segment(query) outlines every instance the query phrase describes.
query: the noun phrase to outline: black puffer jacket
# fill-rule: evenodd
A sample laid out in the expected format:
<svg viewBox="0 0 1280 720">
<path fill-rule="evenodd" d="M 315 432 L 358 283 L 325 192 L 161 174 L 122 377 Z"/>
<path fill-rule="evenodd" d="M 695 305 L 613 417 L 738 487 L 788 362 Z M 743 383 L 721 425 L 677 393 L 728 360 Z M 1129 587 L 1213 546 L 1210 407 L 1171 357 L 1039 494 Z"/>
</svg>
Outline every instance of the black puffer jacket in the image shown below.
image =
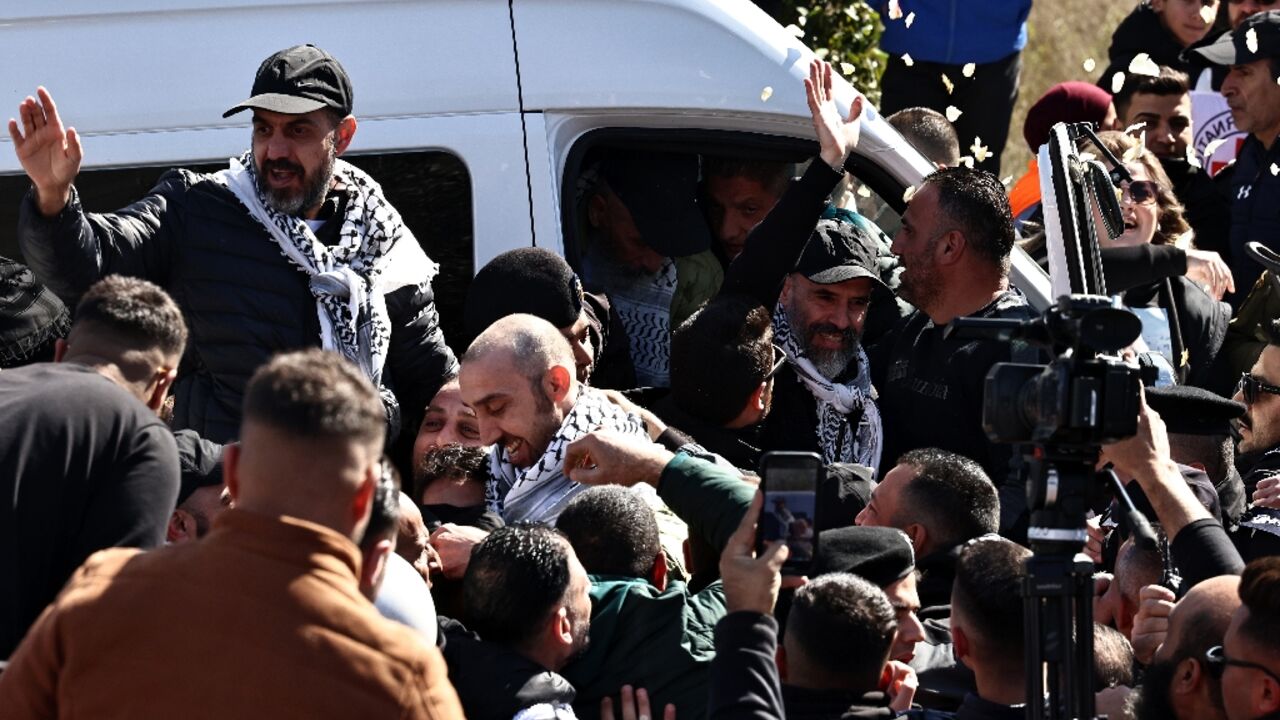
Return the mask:
<svg viewBox="0 0 1280 720">
<path fill-rule="evenodd" d="M 1141 4 L 1132 11 L 1114 31 L 1108 51 L 1109 65 L 1100 77 L 1097 84 L 1108 92 L 1112 92 L 1113 75 L 1117 72 L 1124 72 L 1127 76 L 1130 62 L 1140 53 L 1146 53 L 1157 65 L 1166 66 L 1187 73 L 1193 70 L 1191 62 L 1182 59 L 1183 48 L 1171 32 L 1165 28 L 1156 12 L 1145 4 Z"/>
<path fill-rule="evenodd" d="M 166 289 L 182 309 L 189 328 L 189 343 L 175 387 L 174 428 L 190 428 L 213 442 L 225 443 L 238 437 L 242 394 L 252 373 L 275 353 L 319 346 L 319 319 L 307 276 L 284 257 L 278 247 L 229 190 L 206 175 L 177 170 L 167 172 L 144 198 L 112 214 L 85 213 L 75 193 L 60 215 L 46 219 L 39 213 L 29 192 L 19 211 L 19 244 L 35 275 L 71 307 L 94 281 L 109 273 L 143 277 Z M 384 376 L 404 408 L 422 408 L 448 376 L 457 372 L 457 362 L 441 335 L 430 282 L 424 277 L 421 281 L 386 293 L 387 310 L 393 327 Z M 316 234 L 322 242 L 336 243 L 339 222 L 326 223 Z M 328 204 L 346 202 L 342 192 L 332 192 Z"/>
</svg>

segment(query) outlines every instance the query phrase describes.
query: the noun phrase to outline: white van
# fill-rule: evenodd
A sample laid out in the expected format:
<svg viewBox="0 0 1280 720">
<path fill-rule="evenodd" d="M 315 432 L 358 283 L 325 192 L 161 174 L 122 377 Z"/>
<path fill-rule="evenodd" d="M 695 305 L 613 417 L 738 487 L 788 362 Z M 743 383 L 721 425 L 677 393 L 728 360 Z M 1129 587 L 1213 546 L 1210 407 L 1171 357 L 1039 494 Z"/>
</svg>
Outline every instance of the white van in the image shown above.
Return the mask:
<svg viewBox="0 0 1280 720">
<path fill-rule="evenodd" d="M 431 257 L 444 267 L 435 285 L 447 336 L 456 325 L 467 282 L 478 267 L 503 250 L 530 245 L 548 246 L 576 263 L 575 185 L 587 149 L 611 145 L 804 161 L 817 151 L 802 84 L 812 52 L 748 0 L 59 0 L 55 3 L 7 3 L 0 11 L 0 104 L 12 109 L 40 83 L 51 89 L 64 119 L 83 136 L 85 163 L 77 184 L 87 210 L 110 211 L 141 197 L 166 167 L 220 168 L 249 145 L 246 117 L 221 118 L 223 110 L 247 94 L 260 61 L 283 46 L 314 43 L 339 58 L 353 80 L 358 132 L 346 156 L 379 180 Z M 894 226 L 906 190 L 933 168 L 869 106 L 851 173 L 865 190 L 853 195 L 863 213 Z M 27 185 L 6 133 L 0 141 L 0 255 L 16 256 L 16 211 Z M 1048 278 L 1025 254 L 1015 251 L 1014 280 L 1038 309 L 1048 304 Z M 837 78 L 837 98 L 846 110 L 856 91 Z"/>
</svg>

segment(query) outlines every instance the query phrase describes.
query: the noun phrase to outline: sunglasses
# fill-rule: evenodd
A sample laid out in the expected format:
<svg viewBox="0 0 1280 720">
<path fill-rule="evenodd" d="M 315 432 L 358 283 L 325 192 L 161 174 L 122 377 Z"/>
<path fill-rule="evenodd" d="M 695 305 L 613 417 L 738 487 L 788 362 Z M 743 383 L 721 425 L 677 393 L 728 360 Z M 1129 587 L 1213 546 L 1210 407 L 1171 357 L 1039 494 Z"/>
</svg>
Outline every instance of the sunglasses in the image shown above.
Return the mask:
<svg viewBox="0 0 1280 720">
<path fill-rule="evenodd" d="M 1243 373 L 1235 391 L 1241 394 L 1246 405 L 1252 405 L 1258 401 L 1263 392 L 1280 396 L 1280 386 L 1272 385 L 1248 373 Z"/>
<path fill-rule="evenodd" d="M 1153 181 L 1131 181 L 1123 190 L 1121 196 L 1122 200 L 1126 198 L 1135 204 L 1152 204 L 1156 202 L 1158 197 L 1158 185 Z"/>
<path fill-rule="evenodd" d="M 787 357 L 784 350 L 776 344 L 772 344 L 774 356 L 774 362 L 770 370 L 763 379 L 767 380 L 773 378 L 780 370 L 787 361 Z"/>
<path fill-rule="evenodd" d="M 1223 646 L 1219 645 L 1207 650 L 1205 654 L 1206 670 L 1213 677 L 1220 680 L 1227 666 L 1234 666 L 1259 670 L 1267 675 L 1280 685 L 1280 677 L 1264 666 L 1260 664 L 1228 658 L 1225 654 Z"/>
</svg>

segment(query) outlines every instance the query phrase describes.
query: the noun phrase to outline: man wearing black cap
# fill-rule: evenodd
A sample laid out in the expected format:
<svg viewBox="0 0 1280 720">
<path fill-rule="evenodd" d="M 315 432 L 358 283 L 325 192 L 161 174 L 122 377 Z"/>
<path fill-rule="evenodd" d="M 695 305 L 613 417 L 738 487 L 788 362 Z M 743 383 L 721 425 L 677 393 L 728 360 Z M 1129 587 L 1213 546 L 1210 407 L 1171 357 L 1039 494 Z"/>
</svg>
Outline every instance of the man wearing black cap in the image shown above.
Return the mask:
<svg viewBox="0 0 1280 720">
<path fill-rule="evenodd" d="M 250 374 L 277 352 L 318 345 L 347 357 L 380 389 L 391 436 L 400 426 L 400 407 L 421 408 L 457 365 L 440 332 L 430 282 L 437 270 L 371 177 L 337 157 L 348 149 L 356 131 L 351 81 L 336 59 L 312 45 L 283 49 L 261 63 L 250 97 L 228 110 L 224 117 L 249 109 L 253 112 L 251 149 L 212 176 L 172 170 L 140 201 L 114 214 L 86 214 L 73 187 L 83 153 L 76 130 L 64 128 L 51 95 L 42 87 L 19 106 L 20 121 L 10 119 L 9 128 L 17 156 L 34 185 L 19 211 L 19 243 L 36 276 L 70 304 L 98 277 L 114 273 L 149 278 L 175 294 L 192 329 L 191 343 L 175 388 L 174 426 L 193 429 L 212 442 L 225 442 L 239 435 L 241 397 Z"/>
<path fill-rule="evenodd" d="M 1213 43 L 1190 51 L 1213 64 L 1230 68 L 1221 88 L 1237 128 L 1249 134 L 1240 148 L 1230 178 L 1231 225 L 1229 240 L 1229 260 L 1238 290 L 1233 304 L 1237 306 L 1260 275 L 1260 268 L 1247 257 L 1244 248 L 1249 241 L 1258 241 L 1273 249 L 1280 249 L 1275 237 L 1280 236 L 1280 177 L 1274 169 L 1280 161 L 1276 140 L 1280 133 L 1280 57 L 1280 10 L 1271 10 L 1250 16 L 1236 28 Z"/>
<path fill-rule="evenodd" d="M 174 433 L 174 438 L 177 445 L 181 479 L 176 508 L 170 517 L 166 533 L 166 541 L 171 544 L 194 541 L 205 536 L 209 531 L 215 518 L 231 505 L 229 494 L 224 493 L 223 472 L 223 446 L 206 440 L 189 430 L 181 430 Z"/>
<path fill-rule="evenodd" d="M 671 331 L 716 293 L 723 278 L 719 263 L 710 251 L 711 236 L 696 203 L 698 171 L 696 155 L 613 150 L 605 152 L 588 178 L 592 183 L 586 202 L 588 240 L 583 258 L 584 275 L 591 288 L 606 290 L 625 328 L 638 383 L 643 386 L 667 387 Z"/>
<path fill-rule="evenodd" d="M 828 195 L 843 177 L 845 157 L 857 146 L 862 100 L 856 99 L 847 117 L 841 117 L 831 93 L 830 66 L 814 60 L 805 86 L 821 151 L 804 175 L 790 186 L 774 209 L 751 233 L 742 252 L 730 267 L 721 294 L 746 294 L 772 311 L 774 342 L 786 357 L 786 365 L 775 374 L 771 410 L 759 439 L 763 450 L 813 450 L 829 462 L 851 462 L 875 468 L 879 463 L 882 431 L 870 380 L 870 368 L 860 341 L 873 296 L 891 297 L 877 271 L 877 243 L 874 226 L 851 212 L 822 217 L 828 210 Z"/>
</svg>

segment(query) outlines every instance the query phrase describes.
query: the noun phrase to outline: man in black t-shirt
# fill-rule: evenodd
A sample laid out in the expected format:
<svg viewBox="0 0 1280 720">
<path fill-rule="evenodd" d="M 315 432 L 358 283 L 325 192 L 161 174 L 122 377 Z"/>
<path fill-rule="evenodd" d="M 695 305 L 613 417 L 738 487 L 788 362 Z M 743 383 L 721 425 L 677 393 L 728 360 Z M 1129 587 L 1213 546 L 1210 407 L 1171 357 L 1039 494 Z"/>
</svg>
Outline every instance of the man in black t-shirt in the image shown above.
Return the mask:
<svg viewBox="0 0 1280 720">
<path fill-rule="evenodd" d="M 149 548 L 161 545 L 179 491 L 179 464 L 173 435 L 156 415 L 174 378 L 188 333 L 180 311 L 166 292 L 146 281 L 111 275 L 90 288 L 79 303 L 68 339 L 57 341 L 56 363 L 42 363 L 0 373 L 0 494 L 9 500 L 0 504 L 0 630 L 0 659 L 9 656 L 35 619 L 84 560 L 95 551 L 116 546 Z"/>
<path fill-rule="evenodd" d="M 1002 532 L 1015 534 L 1026 509 L 1025 492 L 1019 479 L 1010 477 L 1011 446 L 993 444 L 982 428 L 984 376 L 994 363 L 1014 360 L 1014 346 L 1007 342 L 985 339 L 943 338 L 945 327 L 957 317 L 1028 319 L 1035 314 L 1019 291 L 1009 288 L 1008 276 L 1014 231 L 1006 192 L 996 177 L 986 172 L 960 167 L 941 169 L 927 178 L 910 200 L 892 247 L 903 266 L 899 294 L 919 309 L 874 347 L 870 354 L 873 384 L 878 390 L 884 430 L 884 451 L 881 456 L 881 477 L 891 469 L 904 452 L 930 446 L 969 457 L 978 462 L 1000 490 Z M 1035 361 L 1036 353 L 1018 351 L 1019 361 Z"/>
</svg>

